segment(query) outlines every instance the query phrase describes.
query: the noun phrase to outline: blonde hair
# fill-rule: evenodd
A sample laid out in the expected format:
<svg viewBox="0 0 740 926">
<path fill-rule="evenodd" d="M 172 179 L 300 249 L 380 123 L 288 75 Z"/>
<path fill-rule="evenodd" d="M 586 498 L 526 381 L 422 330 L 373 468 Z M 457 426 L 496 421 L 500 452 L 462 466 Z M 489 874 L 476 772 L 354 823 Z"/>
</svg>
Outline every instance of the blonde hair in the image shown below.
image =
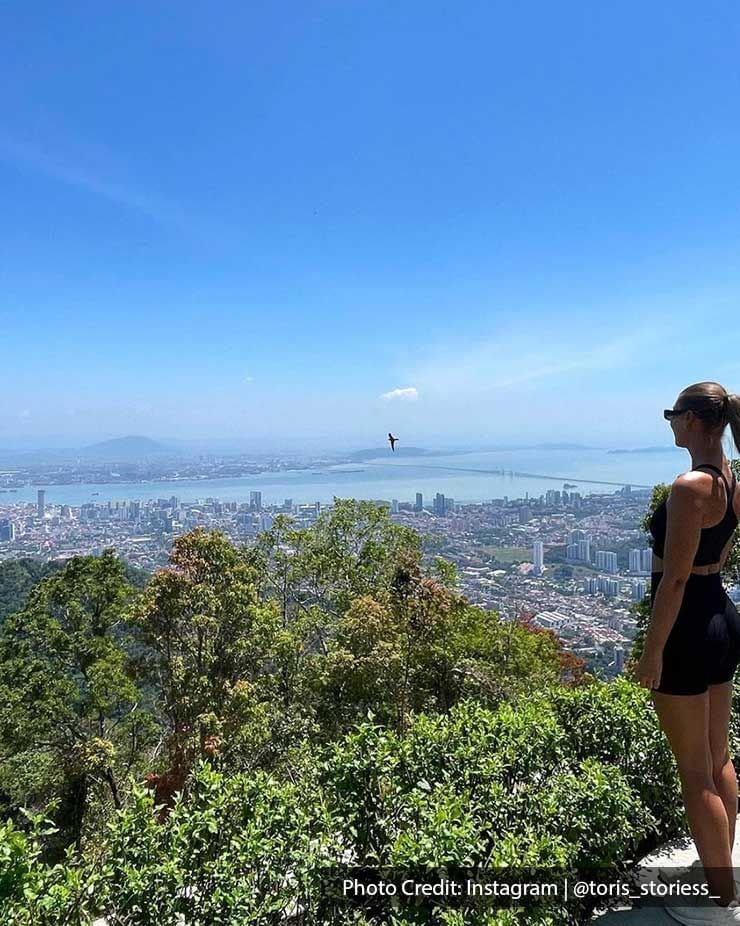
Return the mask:
<svg viewBox="0 0 740 926">
<path fill-rule="evenodd" d="M 690 385 L 683 389 L 679 395 L 680 402 L 691 409 L 704 423 L 705 428 L 710 432 L 719 431 L 721 436 L 725 428 L 729 423 L 735 448 L 740 454 L 740 396 L 729 392 L 720 384 L 716 382 L 708 381 Z"/>
</svg>

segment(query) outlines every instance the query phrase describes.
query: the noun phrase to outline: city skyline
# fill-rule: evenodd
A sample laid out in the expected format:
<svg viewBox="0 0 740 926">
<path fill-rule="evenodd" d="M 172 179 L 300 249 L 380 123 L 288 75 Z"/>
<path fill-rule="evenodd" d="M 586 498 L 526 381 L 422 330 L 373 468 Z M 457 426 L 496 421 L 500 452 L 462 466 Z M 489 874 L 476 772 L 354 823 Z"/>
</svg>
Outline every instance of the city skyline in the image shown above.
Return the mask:
<svg viewBox="0 0 740 926">
<path fill-rule="evenodd" d="M 672 435 L 660 412 L 690 382 L 713 379 L 740 393 L 740 364 L 721 349 L 739 338 L 737 249 L 740 223 L 733 196 L 740 132 L 737 122 L 736 12 L 729 2 L 704 7 L 624 4 L 612 9 L 536 3 L 524 9 L 474 1 L 455 11 L 443 4 L 311 1 L 286 12 L 270 4 L 223 4 L 217 17 L 201 3 L 184 2 L 173 19 L 170 4 L 155 2 L 92 14 L 88 6 L 72 2 L 60 18 L 49 3 L 0 9 L 0 28 L 13 39 L 0 63 L 5 113 L 0 138 L 3 330 L 6 392 L 0 415 L 0 448 L 86 445 L 123 435 L 240 442 L 257 450 L 380 447 L 387 431 L 399 436 L 399 448 L 574 442 L 600 446 L 671 445 Z"/>
</svg>

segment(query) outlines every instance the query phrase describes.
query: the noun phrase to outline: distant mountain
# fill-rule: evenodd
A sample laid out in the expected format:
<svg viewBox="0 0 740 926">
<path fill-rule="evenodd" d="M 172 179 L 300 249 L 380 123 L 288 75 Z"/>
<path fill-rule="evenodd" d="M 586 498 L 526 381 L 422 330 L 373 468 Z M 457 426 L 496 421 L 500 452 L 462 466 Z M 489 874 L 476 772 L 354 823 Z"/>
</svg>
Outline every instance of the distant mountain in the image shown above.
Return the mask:
<svg viewBox="0 0 740 926">
<path fill-rule="evenodd" d="M 531 449 L 565 450 L 578 450 L 597 449 L 589 445 L 585 445 L 577 443 L 571 443 L 563 442 L 559 443 L 555 442 L 553 443 L 543 443 L 532 445 Z"/>
<path fill-rule="evenodd" d="M 181 451 L 147 437 L 139 436 L 127 436 L 104 441 L 81 448 L 78 452 L 80 456 L 90 460 L 101 460 L 113 462 L 136 462 L 152 458 L 173 457 L 181 457 Z"/>
<path fill-rule="evenodd" d="M 590 445 L 585 445 L 577 443 L 557 442 L 547 442 L 535 444 L 511 444 L 479 445 L 471 446 L 465 450 L 457 452 L 504 452 L 524 450 L 597 450 L 601 448 Z"/>
<path fill-rule="evenodd" d="M 385 455 L 390 457 L 399 456 L 412 457 L 438 455 L 439 452 L 431 451 L 423 448 L 415 447 L 401 447 L 399 442 L 394 451 L 389 446 L 378 448 L 370 448 L 352 452 L 343 457 L 346 459 L 357 460 L 373 459 Z"/>
<path fill-rule="evenodd" d="M 655 453 L 674 452 L 681 448 L 674 446 L 663 445 L 665 446 L 652 446 L 640 448 L 628 449 L 616 449 L 608 450 L 607 453 L 612 454 L 641 453 Z"/>
</svg>

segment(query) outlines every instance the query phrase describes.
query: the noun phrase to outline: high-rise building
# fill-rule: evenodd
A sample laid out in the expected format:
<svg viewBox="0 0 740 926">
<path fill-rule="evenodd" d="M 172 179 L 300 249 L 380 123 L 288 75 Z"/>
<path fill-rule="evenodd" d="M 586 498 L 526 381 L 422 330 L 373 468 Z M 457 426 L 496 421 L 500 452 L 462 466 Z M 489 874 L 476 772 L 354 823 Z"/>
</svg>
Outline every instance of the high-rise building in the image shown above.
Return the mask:
<svg viewBox="0 0 740 926">
<path fill-rule="evenodd" d="M 543 571 L 544 557 L 544 546 L 542 541 L 534 541 L 533 546 L 533 553 L 534 573 L 539 576 Z"/>
<path fill-rule="evenodd" d="M 651 570 L 652 556 L 652 549 L 633 549 L 629 551 L 629 571 L 634 574 L 649 574 Z"/>
<path fill-rule="evenodd" d="M 2 519 L 0 522 L 0 542 L 7 541 L 13 541 L 15 538 L 15 525 L 10 519 Z"/>
<path fill-rule="evenodd" d="M 445 498 L 444 494 L 438 492 L 435 496 L 434 505 L 433 510 L 435 515 L 440 516 L 444 516 L 445 512 Z"/>
<path fill-rule="evenodd" d="M 416 498 L 414 510 L 419 512 L 423 510 L 423 493 L 417 491 Z"/>
<path fill-rule="evenodd" d="M 617 553 L 610 551 L 596 550 L 596 568 L 614 574 L 618 573 Z"/>
<path fill-rule="evenodd" d="M 566 546 L 566 558 L 571 561 L 580 561 L 590 564 L 590 537 L 585 535 L 583 531 L 578 530 L 571 531 L 569 535 L 572 539 Z M 585 536 L 585 539 L 581 539 L 581 535 Z"/>
<path fill-rule="evenodd" d="M 613 597 L 619 595 L 619 580 L 603 576 L 599 576 L 597 580 L 598 586 L 598 590 L 609 596 Z"/>
<path fill-rule="evenodd" d="M 262 506 L 261 491 L 250 491 L 250 510 L 261 510 Z"/>
<path fill-rule="evenodd" d="M 398 513 L 399 509 L 399 503 L 398 499 L 392 499 L 391 502 L 391 513 Z"/>
<path fill-rule="evenodd" d="M 37 515 L 39 519 L 43 519 L 45 512 L 45 490 L 41 489 L 37 489 Z"/>
<path fill-rule="evenodd" d="M 624 666 L 624 651 L 622 645 L 616 645 L 614 649 L 614 667 L 617 673 L 622 673 Z"/>
</svg>

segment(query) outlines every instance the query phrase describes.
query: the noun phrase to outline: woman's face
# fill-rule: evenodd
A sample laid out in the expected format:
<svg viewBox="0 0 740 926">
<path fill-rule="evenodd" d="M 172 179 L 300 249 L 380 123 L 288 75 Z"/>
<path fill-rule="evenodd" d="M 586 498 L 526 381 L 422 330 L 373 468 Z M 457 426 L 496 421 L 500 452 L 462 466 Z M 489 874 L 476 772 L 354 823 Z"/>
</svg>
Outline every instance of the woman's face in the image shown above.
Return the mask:
<svg viewBox="0 0 740 926">
<path fill-rule="evenodd" d="M 670 425 L 673 431 L 676 446 L 685 446 L 685 440 L 694 418 L 693 412 L 689 410 L 680 415 L 673 417 L 670 421 Z M 684 400 L 680 395 L 673 404 L 673 409 L 681 409 L 684 405 Z"/>
</svg>

